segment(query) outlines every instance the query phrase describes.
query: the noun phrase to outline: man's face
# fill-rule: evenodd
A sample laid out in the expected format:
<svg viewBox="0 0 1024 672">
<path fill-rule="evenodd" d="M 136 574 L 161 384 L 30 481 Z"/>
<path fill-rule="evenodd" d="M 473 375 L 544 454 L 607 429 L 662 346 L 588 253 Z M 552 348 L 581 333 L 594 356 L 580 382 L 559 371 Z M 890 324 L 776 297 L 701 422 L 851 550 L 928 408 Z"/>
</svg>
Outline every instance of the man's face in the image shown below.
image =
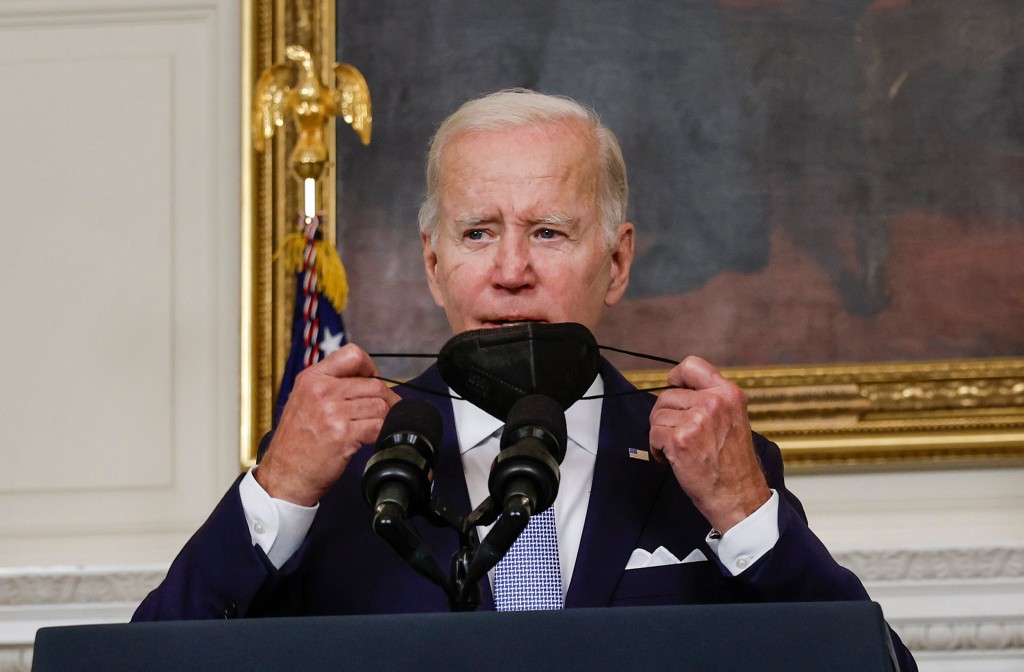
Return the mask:
<svg viewBox="0 0 1024 672">
<path fill-rule="evenodd" d="M 618 230 L 615 244 L 609 247 L 601 229 L 598 207 L 599 170 L 595 139 L 578 123 L 550 123 L 538 126 L 461 134 L 450 140 L 441 157 L 440 223 L 435 244 L 423 235 L 424 260 L 430 288 L 437 304 L 445 309 L 453 333 L 519 321 L 578 322 L 594 329 L 604 306 L 616 304 L 625 290 L 633 254 L 633 226 L 625 222 Z"/>
</svg>

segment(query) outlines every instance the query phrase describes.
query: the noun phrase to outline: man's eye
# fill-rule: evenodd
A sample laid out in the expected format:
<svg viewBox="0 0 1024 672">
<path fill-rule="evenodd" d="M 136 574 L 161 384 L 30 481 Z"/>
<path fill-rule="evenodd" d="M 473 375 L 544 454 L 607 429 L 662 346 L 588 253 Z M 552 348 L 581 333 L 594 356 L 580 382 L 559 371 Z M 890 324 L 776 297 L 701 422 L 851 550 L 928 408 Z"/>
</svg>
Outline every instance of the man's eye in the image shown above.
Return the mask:
<svg viewBox="0 0 1024 672">
<path fill-rule="evenodd" d="M 483 240 L 486 234 L 483 230 L 475 229 L 466 232 L 465 237 L 469 240 L 474 241 L 478 241 Z"/>
<path fill-rule="evenodd" d="M 552 229 L 542 229 L 538 232 L 538 236 L 543 239 L 551 240 L 558 237 L 558 232 Z"/>
</svg>

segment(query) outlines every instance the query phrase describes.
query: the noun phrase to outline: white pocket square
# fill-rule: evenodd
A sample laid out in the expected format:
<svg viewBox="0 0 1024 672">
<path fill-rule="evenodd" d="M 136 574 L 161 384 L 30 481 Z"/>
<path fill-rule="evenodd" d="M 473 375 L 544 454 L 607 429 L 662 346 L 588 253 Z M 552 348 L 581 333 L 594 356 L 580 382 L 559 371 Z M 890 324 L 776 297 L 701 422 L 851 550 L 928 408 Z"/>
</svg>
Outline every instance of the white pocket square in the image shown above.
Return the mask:
<svg viewBox="0 0 1024 672">
<path fill-rule="evenodd" d="M 640 548 L 635 549 L 632 553 L 625 568 L 627 570 L 662 566 L 696 562 L 707 561 L 707 557 L 699 549 L 695 549 L 684 558 L 680 560 L 663 546 L 660 546 L 652 553 Z"/>
</svg>

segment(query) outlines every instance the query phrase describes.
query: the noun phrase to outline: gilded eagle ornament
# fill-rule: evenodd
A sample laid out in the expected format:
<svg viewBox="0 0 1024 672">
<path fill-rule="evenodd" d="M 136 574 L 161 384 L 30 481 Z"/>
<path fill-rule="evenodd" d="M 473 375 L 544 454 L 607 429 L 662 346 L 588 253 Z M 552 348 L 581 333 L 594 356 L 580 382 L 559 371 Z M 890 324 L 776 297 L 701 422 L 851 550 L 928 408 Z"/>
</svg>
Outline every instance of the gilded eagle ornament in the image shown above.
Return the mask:
<svg viewBox="0 0 1024 672">
<path fill-rule="evenodd" d="M 310 51 L 301 45 L 291 45 L 286 48 L 286 57 L 292 63 L 280 63 L 267 69 L 257 81 L 253 103 L 253 145 L 257 151 L 263 152 L 268 141 L 289 115 L 293 118 L 298 135 L 291 157 L 292 168 L 301 179 L 319 178 L 328 160 L 328 149 L 325 142 L 326 121 L 333 116 L 339 116 L 358 133 L 364 146 L 370 143 L 372 119 L 369 89 L 361 73 L 354 66 L 335 62 L 333 69 L 337 85 L 329 88 L 321 80 L 315 69 Z"/>
</svg>

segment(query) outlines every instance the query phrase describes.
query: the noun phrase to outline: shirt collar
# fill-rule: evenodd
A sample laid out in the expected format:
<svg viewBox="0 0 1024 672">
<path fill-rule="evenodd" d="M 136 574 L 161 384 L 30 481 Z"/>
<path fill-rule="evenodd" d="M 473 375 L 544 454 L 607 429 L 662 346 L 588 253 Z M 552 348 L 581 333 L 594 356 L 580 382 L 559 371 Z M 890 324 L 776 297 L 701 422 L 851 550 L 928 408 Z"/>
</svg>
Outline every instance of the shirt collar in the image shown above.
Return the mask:
<svg viewBox="0 0 1024 672">
<path fill-rule="evenodd" d="M 463 454 L 480 445 L 487 439 L 500 431 L 504 424 L 498 419 L 463 399 L 453 399 L 452 404 L 455 423 L 461 453 Z M 573 404 L 565 413 L 568 438 L 587 451 L 596 454 L 599 440 L 601 410 L 603 399 L 582 399 Z M 583 396 L 588 397 L 603 395 L 604 390 L 603 380 L 599 374 Z M 457 396 L 450 389 L 452 396 Z"/>
</svg>

